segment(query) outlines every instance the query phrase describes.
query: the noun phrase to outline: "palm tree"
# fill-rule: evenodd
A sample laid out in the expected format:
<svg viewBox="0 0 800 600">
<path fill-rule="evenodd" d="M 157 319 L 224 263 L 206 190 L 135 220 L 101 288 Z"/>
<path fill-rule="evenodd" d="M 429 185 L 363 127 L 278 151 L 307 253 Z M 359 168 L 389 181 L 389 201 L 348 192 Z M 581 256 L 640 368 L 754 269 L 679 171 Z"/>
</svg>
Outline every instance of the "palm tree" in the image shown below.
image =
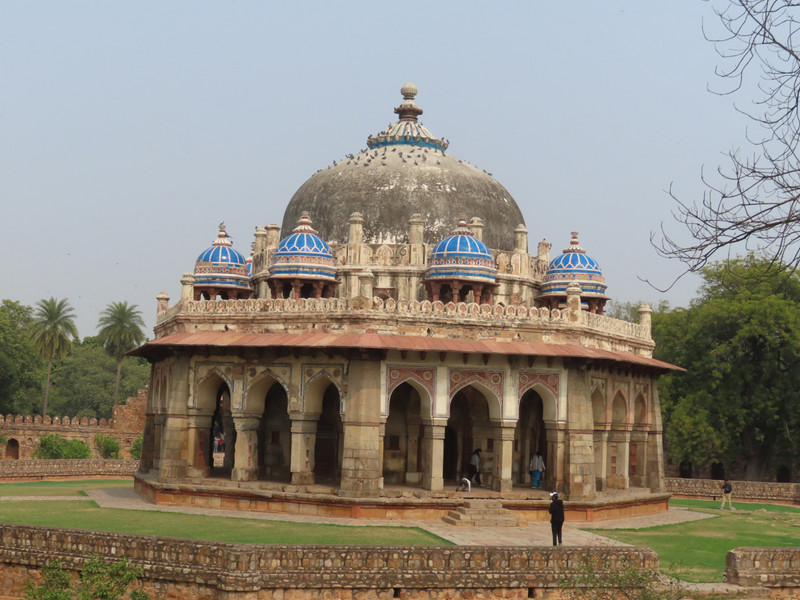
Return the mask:
<svg viewBox="0 0 800 600">
<path fill-rule="evenodd" d="M 52 297 L 46 300 L 41 300 L 37 303 L 33 322 L 31 326 L 31 340 L 38 353 L 48 361 L 46 385 L 42 413 L 43 417 L 47 417 L 50 384 L 53 359 L 65 357 L 71 348 L 73 340 L 77 340 L 78 334 L 74 321 L 75 314 L 67 299 L 58 300 Z"/>
<path fill-rule="evenodd" d="M 122 362 L 126 352 L 138 346 L 145 341 L 146 337 L 142 329 L 145 326 L 141 314 L 136 305 L 130 305 L 126 302 L 113 302 L 107 306 L 101 314 L 98 324 L 99 331 L 98 336 L 107 353 L 116 359 L 117 363 L 116 379 L 114 397 L 114 407 L 117 406 L 118 401 Z"/>
</svg>

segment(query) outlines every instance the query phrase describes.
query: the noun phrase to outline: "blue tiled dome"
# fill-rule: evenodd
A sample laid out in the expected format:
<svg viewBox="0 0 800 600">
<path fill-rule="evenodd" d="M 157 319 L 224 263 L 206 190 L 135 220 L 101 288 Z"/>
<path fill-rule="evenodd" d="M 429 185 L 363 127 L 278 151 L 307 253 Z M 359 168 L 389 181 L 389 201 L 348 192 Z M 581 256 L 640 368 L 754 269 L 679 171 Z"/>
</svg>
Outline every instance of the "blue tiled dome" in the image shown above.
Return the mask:
<svg viewBox="0 0 800 600">
<path fill-rule="evenodd" d="M 335 260 L 327 243 L 319 237 L 312 226 L 312 222 L 307 212 L 303 212 L 292 234 L 280 241 L 273 255 L 272 263 L 269 269 L 271 278 L 313 279 L 320 280 L 335 281 L 336 271 Z"/>
<path fill-rule="evenodd" d="M 467 226 L 466 221 L 462 219 L 453 234 L 438 243 L 431 253 L 425 279 L 430 280 L 463 280 L 489 283 L 494 284 L 497 272 L 493 256 L 487 246 L 475 237 Z"/>
<path fill-rule="evenodd" d="M 196 262 L 194 272 L 196 287 L 234 288 L 244 290 L 249 290 L 249 281 L 246 260 L 242 254 L 232 248 L 232 240 L 228 237 L 224 223 L 220 223 L 218 236 L 211 246 L 199 255 Z"/>
<path fill-rule="evenodd" d="M 564 250 L 562 254 L 551 261 L 543 279 L 542 296 L 566 296 L 566 287 L 573 282 L 577 282 L 581 288 L 581 296 L 593 296 L 605 298 L 605 292 L 606 288 L 605 279 L 597 262 L 587 254 L 578 242 L 578 232 L 572 232 L 572 238 L 569 247 Z"/>
</svg>

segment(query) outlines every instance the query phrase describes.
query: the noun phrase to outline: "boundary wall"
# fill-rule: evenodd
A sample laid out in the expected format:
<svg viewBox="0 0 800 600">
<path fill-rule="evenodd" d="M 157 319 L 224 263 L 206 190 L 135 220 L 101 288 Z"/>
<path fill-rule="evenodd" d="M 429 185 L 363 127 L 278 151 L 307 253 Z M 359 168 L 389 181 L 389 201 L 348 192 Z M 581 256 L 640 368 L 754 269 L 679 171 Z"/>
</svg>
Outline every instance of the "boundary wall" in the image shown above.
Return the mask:
<svg viewBox="0 0 800 600">
<path fill-rule="evenodd" d="M 727 553 L 724 581 L 731 584 L 749 587 L 760 586 L 770 588 L 780 588 L 786 590 L 793 590 L 796 594 L 800 586 L 800 548 L 768 548 L 738 547 Z"/>
<path fill-rule="evenodd" d="M 733 501 L 765 501 L 784 504 L 800 504 L 800 483 L 784 483 L 729 480 L 733 487 L 732 497 Z M 723 484 L 723 480 L 705 479 L 673 478 L 665 478 L 665 491 L 676 497 L 688 497 L 709 498 L 721 500 L 722 494 L 721 488 Z"/>
<path fill-rule="evenodd" d="M 395 547 L 231 544 L 27 526 L 0 524 L 0 600 L 23 597 L 25 581 L 39 578 L 43 564 L 57 558 L 69 569 L 78 570 L 92 554 L 110 562 L 125 558 L 144 569 L 143 588 L 154 598 L 186 598 L 194 600 L 263 600 L 272 599 L 315 600 L 451 600 L 490 598 L 516 600 L 560 598 L 559 581 L 578 572 L 589 551 L 595 559 L 614 567 L 658 568 L 658 556 L 648 548 L 622 547 L 475 547 L 461 546 Z"/>
<path fill-rule="evenodd" d="M 0 460 L 0 480 L 28 481 L 46 479 L 71 479 L 76 478 L 89 479 L 111 477 L 132 477 L 138 469 L 139 461 L 134 459 L 54 459 L 48 460 L 40 459 L 30 460 Z"/>
</svg>

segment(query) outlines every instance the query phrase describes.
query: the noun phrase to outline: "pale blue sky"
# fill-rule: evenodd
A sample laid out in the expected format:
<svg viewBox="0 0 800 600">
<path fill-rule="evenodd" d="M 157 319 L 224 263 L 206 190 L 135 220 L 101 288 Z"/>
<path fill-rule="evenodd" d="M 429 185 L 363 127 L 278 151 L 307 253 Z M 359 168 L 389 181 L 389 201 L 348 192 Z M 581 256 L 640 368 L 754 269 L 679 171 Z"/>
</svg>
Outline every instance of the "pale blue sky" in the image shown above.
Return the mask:
<svg viewBox="0 0 800 600">
<path fill-rule="evenodd" d="M 292 193 L 315 171 L 365 146 L 366 139 L 394 120 L 403 82 L 415 82 L 426 128 L 451 141 L 449 152 L 492 173 L 515 197 L 527 222 L 531 250 L 544 237 L 553 243 L 553 255 L 568 246 L 571 230 L 579 230 L 581 243 L 603 268 L 612 298 L 624 301 L 668 301 L 683 306 L 695 295 L 699 279 L 689 276 L 664 295 L 638 280 L 639 276 L 667 286 L 682 266 L 658 257 L 648 240 L 663 220 L 679 236 L 682 230 L 671 221 L 670 182 L 687 200 L 701 197 L 700 167 L 715 169 L 727 149 L 744 139 L 744 119 L 733 110 L 733 99 L 708 93 L 719 58 L 702 33 L 702 22 L 715 23 L 711 4 L 697 0 L 621 0 L 569 2 L 209 2 L 187 2 L 4 2 L 0 4 L 0 197 L 3 215 L 1 296 L 32 304 L 45 296 L 67 297 L 77 310 L 80 336 L 95 335 L 98 314 L 111 301 L 125 300 L 140 305 L 149 329 L 154 324 L 155 296 L 163 288 L 176 300 L 180 277 L 216 236 L 218 222 L 225 221 L 239 251 L 248 255 L 255 226 L 279 222 Z"/>
</svg>

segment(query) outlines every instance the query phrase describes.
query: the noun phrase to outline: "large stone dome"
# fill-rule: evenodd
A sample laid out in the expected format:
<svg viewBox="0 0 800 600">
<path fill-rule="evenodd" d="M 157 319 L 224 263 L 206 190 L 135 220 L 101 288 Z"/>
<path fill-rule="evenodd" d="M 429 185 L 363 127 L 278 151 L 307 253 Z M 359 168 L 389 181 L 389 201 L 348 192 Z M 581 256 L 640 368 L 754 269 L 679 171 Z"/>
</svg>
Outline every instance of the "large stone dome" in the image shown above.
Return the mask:
<svg viewBox="0 0 800 600">
<path fill-rule="evenodd" d="M 413 102 L 418 89 L 408 82 L 401 90 L 405 100 L 395 111 L 399 116 L 399 121 L 377 135 L 368 138 L 368 148 L 357 154 L 352 154 L 315 174 L 303 184 L 293 196 L 284 214 L 282 231 L 291 231 L 303 211 L 308 211 L 321 237 L 331 243 L 347 242 L 349 216 L 358 211 L 364 218 L 364 243 L 393 243 L 407 241 L 408 221 L 416 212 L 425 219 L 424 233 L 426 243 L 435 243 L 448 235 L 455 217 L 480 217 L 484 223 L 483 240 L 490 248 L 509 249 L 514 248 L 514 229 L 525 221 L 512 195 L 488 173 L 447 153 L 448 142 L 434 137 L 417 119 L 423 111 Z"/>
</svg>

